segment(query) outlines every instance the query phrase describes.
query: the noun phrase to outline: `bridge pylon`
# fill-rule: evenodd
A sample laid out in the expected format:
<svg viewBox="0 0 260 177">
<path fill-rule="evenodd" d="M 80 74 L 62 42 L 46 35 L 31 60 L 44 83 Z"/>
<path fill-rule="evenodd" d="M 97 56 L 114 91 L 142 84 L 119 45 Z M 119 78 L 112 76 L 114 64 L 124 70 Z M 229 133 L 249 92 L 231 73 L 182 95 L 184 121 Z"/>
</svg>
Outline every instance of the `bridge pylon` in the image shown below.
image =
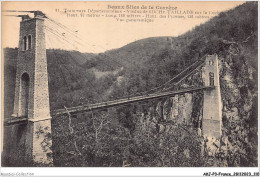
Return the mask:
<svg viewBox="0 0 260 177">
<path fill-rule="evenodd" d="M 34 18 L 22 18 L 20 25 L 20 32 L 18 53 L 14 104 L 14 108 L 12 116 L 5 121 L 13 122 L 4 127 L 4 156 L 8 158 L 8 164 L 16 166 L 52 166 L 53 162 L 51 148 L 52 143 L 51 136 L 51 122 L 49 98 L 48 77 L 45 37 L 44 22 L 45 15 L 39 11 L 34 11 Z"/>
<path fill-rule="evenodd" d="M 216 55 L 208 55 L 206 58 L 205 62 L 205 66 L 202 73 L 202 77 L 204 81 L 205 86 L 214 86 L 215 88 L 216 89 L 204 90 L 203 116 L 202 125 L 202 130 L 203 136 L 212 137 L 216 138 L 216 139 L 220 138 L 221 134 L 222 118 L 222 108 L 221 95 L 220 88 L 219 73 L 218 60 L 218 56 Z"/>
</svg>

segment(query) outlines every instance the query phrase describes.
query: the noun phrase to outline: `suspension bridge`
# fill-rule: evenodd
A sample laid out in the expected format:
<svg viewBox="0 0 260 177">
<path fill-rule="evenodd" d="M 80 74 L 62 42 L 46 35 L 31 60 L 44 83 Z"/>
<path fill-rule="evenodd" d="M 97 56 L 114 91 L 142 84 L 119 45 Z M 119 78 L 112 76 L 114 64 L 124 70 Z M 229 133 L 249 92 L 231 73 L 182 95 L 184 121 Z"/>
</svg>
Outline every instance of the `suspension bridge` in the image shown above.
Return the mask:
<svg viewBox="0 0 260 177">
<path fill-rule="evenodd" d="M 15 17 L 22 17 L 22 21 L 20 25 L 20 34 L 18 56 L 15 91 L 14 106 L 14 110 L 12 116 L 5 119 L 5 136 L 9 135 L 15 139 L 18 132 L 11 128 L 25 123 L 27 127 L 22 134 L 26 140 L 26 148 L 32 151 L 26 151 L 27 155 L 26 157 L 36 162 L 51 163 L 52 160 L 47 160 L 46 153 L 52 150 L 45 151 L 41 150 L 39 140 L 44 138 L 33 135 L 39 126 L 51 134 L 51 118 L 54 116 L 68 113 L 73 114 L 95 110 L 104 109 L 117 106 L 146 101 L 148 100 L 172 96 L 182 94 L 203 91 L 204 95 L 203 114 L 203 121 L 202 125 L 203 134 L 209 136 L 220 137 L 221 131 L 221 100 L 219 80 L 218 59 L 216 55 L 207 55 L 203 57 L 166 82 L 156 87 L 146 91 L 133 94 L 120 99 L 106 101 L 102 98 L 102 102 L 91 104 L 83 104 L 83 105 L 50 111 L 46 50 L 46 38 L 49 44 L 54 44 L 58 41 L 65 47 L 73 48 L 78 45 L 85 47 L 92 46 L 76 33 L 78 31 L 71 30 L 62 24 L 50 18 L 40 11 L 7 11 L 12 12 L 34 13 L 33 19 L 27 15 L 15 15 Z M 186 88 L 182 89 L 177 89 L 182 82 L 196 72 L 202 70 L 202 77 L 204 84 L 203 86 Z M 5 138 L 5 146 L 8 153 L 14 153 L 13 149 L 14 144 Z M 60 59 L 53 49 L 57 64 L 61 63 Z M 113 58 L 106 54 L 103 55 L 116 62 Z M 124 61 L 134 65 L 138 65 L 128 60 Z M 52 35 L 52 37 L 48 36 L 47 32 Z M 77 40 L 72 43 L 72 38 Z M 93 86 L 90 81 L 88 86 Z M 67 38 L 67 35 L 71 35 L 71 38 Z M 54 41 L 53 35 L 56 40 Z"/>
</svg>

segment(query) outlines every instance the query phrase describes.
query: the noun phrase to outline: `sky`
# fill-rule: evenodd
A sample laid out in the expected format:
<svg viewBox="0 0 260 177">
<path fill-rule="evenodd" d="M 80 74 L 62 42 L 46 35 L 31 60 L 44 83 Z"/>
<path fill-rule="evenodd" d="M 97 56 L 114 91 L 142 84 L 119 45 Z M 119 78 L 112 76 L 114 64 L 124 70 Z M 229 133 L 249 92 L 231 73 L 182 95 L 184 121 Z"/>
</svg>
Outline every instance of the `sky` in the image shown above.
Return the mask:
<svg viewBox="0 0 260 177">
<path fill-rule="evenodd" d="M 68 50 L 78 50 L 82 52 L 97 53 L 121 47 L 127 44 L 141 39 L 150 37 L 169 36 L 175 37 L 180 35 L 209 20 L 206 18 L 189 18 L 185 15 L 185 19 L 181 18 L 155 18 L 151 23 L 143 22 L 119 22 L 113 17 L 79 17 L 80 13 L 77 13 L 78 17 L 72 17 L 63 11 L 66 9 L 71 10 L 85 11 L 92 10 L 120 10 L 118 6 L 131 7 L 135 6 L 158 7 L 162 8 L 169 7 L 177 8 L 175 13 L 183 13 L 188 10 L 193 12 L 193 17 L 195 12 L 207 12 L 210 17 L 214 17 L 219 12 L 225 11 L 244 3 L 245 2 L 239 1 L 207 2 L 203 1 L 199 2 L 133 2 L 82 2 L 2 2 L 2 10 L 39 10 L 43 12 L 49 17 L 55 21 L 65 26 L 69 29 L 74 32 L 74 35 L 64 31 L 60 26 L 56 25 L 48 20 L 45 20 L 46 30 L 46 42 L 47 48 L 60 48 Z M 24 12 L 11 13 L 2 11 L 2 47 L 18 47 L 19 31 L 20 18 L 3 15 L 12 15 L 29 14 Z M 62 36 L 58 37 L 53 32 Z M 214 14 L 209 15 L 209 11 Z M 135 10 L 133 9 L 123 9 L 126 10 Z"/>
</svg>

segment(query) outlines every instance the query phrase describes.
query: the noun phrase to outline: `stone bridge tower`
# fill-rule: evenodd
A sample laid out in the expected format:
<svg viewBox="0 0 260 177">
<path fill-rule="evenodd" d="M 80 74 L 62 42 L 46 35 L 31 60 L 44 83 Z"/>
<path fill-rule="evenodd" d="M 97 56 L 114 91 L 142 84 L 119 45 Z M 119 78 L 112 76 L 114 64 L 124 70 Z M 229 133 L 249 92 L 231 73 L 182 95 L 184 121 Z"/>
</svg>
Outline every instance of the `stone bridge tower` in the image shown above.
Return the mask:
<svg viewBox="0 0 260 177">
<path fill-rule="evenodd" d="M 205 90 L 204 93 L 203 114 L 202 127 L 202 132 L 204 136 L 218 138 L 221 136 L 222 113 L 222 109 L 221 94 L 220 89 L 219 74 L 218 59 L 217 55 L 208 55 L 205 62 L 206 62 L 205 66 L 203 70 L 202 77 L 204 81 L 205 86 L 212 86 L 216 87 L 213 89 Z"/>
<path fill-rule="evenodd" d="M 44 21 L 45 15 L 39 11 L 34 11 L 34 18 L 31 18 L 27 15 L 23 16 L 22 20 L 20 23 L 20 31 L 18 55 L 17 61 L 16 82 L 15 88 L 14 109 L 11 119 L 13 124 L 11 125 L 5 126 L 5 130 L 4 151 L 10 160 L 14 160 L 19 157 L 21 162 L 19 166 L 44 165 L 48 166 L 52 164 L 52 157 L 50 148 L 52 144 L 51 137 L 51 121 L 49 100 L 48 79 L 46 49 L 45 38 Z M 21 120 L 25 120 L 22 125 Z"/>
</svg>

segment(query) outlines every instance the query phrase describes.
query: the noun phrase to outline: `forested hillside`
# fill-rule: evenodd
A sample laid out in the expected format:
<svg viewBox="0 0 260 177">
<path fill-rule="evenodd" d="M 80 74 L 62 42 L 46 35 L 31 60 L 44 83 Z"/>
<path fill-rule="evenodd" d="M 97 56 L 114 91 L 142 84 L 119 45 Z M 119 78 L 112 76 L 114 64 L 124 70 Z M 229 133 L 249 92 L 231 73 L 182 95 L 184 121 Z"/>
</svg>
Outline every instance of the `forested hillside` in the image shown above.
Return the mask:
<svg viewBox="0 0 260 177">
<path fill-rule="evenodd" d="M 51 109 L 80 105 L 86 103 L 92 103 L 119 98 L 145 91 L 161 85 L 179 73 L 185 68 L 207 54 L 217 54 L 221 62 L 220 72 L 221 90 L 223 105 L 223 141 L 231 148 L 219 152 L 216 166 L 257 166 L 257 133 L 258 129 L 257 124 L 257 100 L 258 96 L 257 85 L 258 62 L 257 58 L 258 52 L 258 2 L 248 2 L 231 10 L 221 13 L 209 21 L 178 37 L 161 37 L 144 39 L 129 44 L 120 48 L 98 54 L 87 54 L 71 51 L 48 49 L 47 52 Z M 162 154 L 163 150 L 156 139 L 150 140 L 145 139 L 140 131 L 140 125 L 136 124 L 137 120 L 136 115 L 131 115 L 132 107 L 128 109 L 123 107 L 111 116 L 115 125 L 120 125 L 120 128 L 112 128 L 104 127 L 101 132 L 104 138 L 98 152 L 89 145 L 95 141 L 88 130 L 88 145 L 81 144 L 82 152 L 86 150 L 87 156 L 80 156 L 81 161 L 66 159 L 66 155 L 57 161 L 62 166 L 72 163 L 76 166 L 84 166 L 83 161 L 89 166 L 110 166 L 109 162 L 113 161 L 113 166 L 120 166 L 126 158 L 137 166 L 158 166 L 158 164 L 152 163 L 152 159 L 159 158 L 157 154 Z M 17 50 L 8 48 L 5 51 L 5 64 L 4 68 L 5 80 L 5 115 L 10 115 L 13 103 Z M 196 161 L 182 161 L 183 156 L 178 156 L 178 161 L 169 163 L 169 167 L 178 164 L 185 166 L 207 166 L 198 156 Z M 177 140 L 184 145 L 188 146 L 187 141 L 199 152 L 199 145 L 192 141 Z M 176 137 L 182 134 L 178 129 L 172 134 Z M 63 127 L 56 122 L 57 128 L 60 132 Z M 165 147 L 172 148 L 173 144 L 166 143 Z M 78 134 L 80 140 L 85 138 Z M 120 152 L 128 152 L 123 156 Z M 58 132 L 53 136 L 59 136 Z M 168 159 L 166 153 L 164 159 Z M 127 143 L 133 144 L 128 147 Z M 55 152 L 61 153 L 60 149 Z M 168 137 L 164 137 L 166 142 Z"/>
</svg>

